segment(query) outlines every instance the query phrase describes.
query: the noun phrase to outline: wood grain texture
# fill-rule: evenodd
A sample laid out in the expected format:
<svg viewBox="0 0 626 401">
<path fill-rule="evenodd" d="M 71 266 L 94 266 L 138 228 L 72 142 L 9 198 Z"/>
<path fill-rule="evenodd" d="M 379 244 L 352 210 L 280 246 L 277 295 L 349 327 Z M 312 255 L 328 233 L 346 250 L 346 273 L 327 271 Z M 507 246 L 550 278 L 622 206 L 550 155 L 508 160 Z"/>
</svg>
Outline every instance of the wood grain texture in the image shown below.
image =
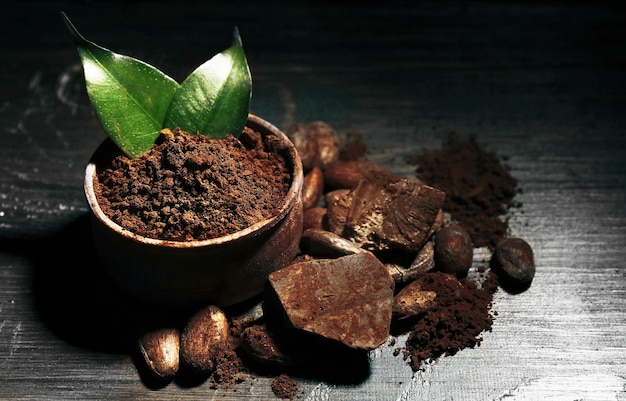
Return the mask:
<svg viewBox="0 0 626 401">
<path fill-rule="evenodd" d="M 235 2 L 195 7 L 183 2 L 2 2 L 5 23 L 0 26 L 0 48 L 5 56 L 0 64 L 0 386 L 0 399 L 29 400 L 275 399 L 268 378 L 257 377 L 231 389 L 212 390 L 206 383 L 174 382 L 160 389 L 150 386 L 136 369 L 133 356 L 134 335 L 128 328 L 146 313 L 120 294 L 99 270 L 91 243 L 82 186 L 83 168 L 103 136 L 85 95 L 78 56 L 58 14 L 63 9 L 86 37 L 111 49 L 146 60 L 180 80 L 204 60 L 228 46 L 233 25 L 239 27 L 254 79 L 252 111 L 283 128 L 295 121 L 325 120 L 346 138 L 360 138 L 368 144 L 371 158 L 399 174 L 414 175 L 414 168 L 403 159 L 426 148 L 437 148 L 451 130 L 464 137 L 475 134 L 479 142 L 503 155 L 524 192 L 517 197 L 524 207 L 511 213 L 511 232 L 526 239 L 535 249 L 537 272 L 532 287 L 522 294 L 497 293 L 494 308 L 498 313 L 492 332 L 485 333 L 482 345 L 439 360 L 415 375 L 388 344 L 371 353 L 370 376 L 362 383 L 344 386 L 302 379 L 302 400 L 626 400 L 626 122 L 626 13 L 603 2 L 364 2 L 357 6 L 341 2 L 317 1 L 288 6 L 272 2 Z"/>
</svg>

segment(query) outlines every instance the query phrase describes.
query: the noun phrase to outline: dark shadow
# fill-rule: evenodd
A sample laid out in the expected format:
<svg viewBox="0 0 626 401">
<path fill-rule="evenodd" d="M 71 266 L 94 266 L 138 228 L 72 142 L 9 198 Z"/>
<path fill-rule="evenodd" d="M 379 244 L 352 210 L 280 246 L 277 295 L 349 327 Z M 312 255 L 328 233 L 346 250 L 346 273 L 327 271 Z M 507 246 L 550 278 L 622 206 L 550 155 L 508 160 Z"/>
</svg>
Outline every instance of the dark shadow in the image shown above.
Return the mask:
<svg viewBox="0 0 626 401">
<path fill-rule="evenodd" d="M 47 237 L 12 239 L 0 239 L 0 249 L 31 261 L 32 267 L 32 294 L 36 313 L 40 319 L 54 335 L 71 345 L 94 351 L 131 356 L 143 385 L 154 390 L 167 386 L 171 381 L 159 381 L 149 370 L 139 350 L 138 339 L 148 331 L 165 327 L 182 327 L 192 310 L 186 308 L 147 304 L 122 291 L 103 268 L 98 259 L 93 239 L 88 215 L 83 215 Z M 189 377 L 182 374 L 174 380 L 183 387 L 201 385 L 207 378 Z"/>
<path fill-rule="evenodd" d="M 409 333 L 415 326 L 424 315 L 425 314 L 420 314 L 415 316 L 409 317 L 405 319 L 393 319 L 391 325 L 390 330 L 390 334 L 395 337 L 405 334 Z"/>
<path fill-rule="evenodd" d="M 159 306 L 144 303 L 124 292 L 115 284 L 98 260 L 92 236 L 88 214 L 80 217 L 48 236 L 32 238 L 0 238 L 0 250 L 29 260 L 32 266 L 31 292 L 37 316 L 54 335 L 71 345 L 89 350 L 131 356 L 143 385 L 155 391 L 172 383 L 183 388 L 195 387 L 204 384 L 209 377 L 195 375 L 182 369 L 173 380 L 163 381 L 156 379 L 148 369 L 138 348 L 138 340 L 143 333 L 153 329 L 171 326 L 182 328 L 195 309 Z M 286 330 L 284 338 L 289 338 L 289 346 L 304 363 L 286 372 L 303 378 L 341 384 L 356 384 L 368 379 L 370 372 L 368 352 L 350 349 L 342 345 L 304 333 Z M 245 315 L 259 303 L 268 301 L 260 296 L 246 302 L 226 308 L 229 314 Z"/>
<path fill-rule="evenodd" d="M 0 239 L 0 248 L 5 251 L 30 260 L 32 267 L 32 286 L 31 290 L 37 314 L 43 323 L 58 337 L 70 344 L 87 349 L 104 352 L 129 354 L 136 342 L 143 325 L 156 319 L 162 319 L 168 316 L 168 311 L 141 302 L 121 291 L 103 269 L 97 258 L 88 215 L 83 215 L 47 237 L 12 239 Z"/>
<path fill-rule="evenodd" d="M 301 333 L 291 333 L 280 331 L 283 335 L 276 340 L 295 362 L 292 366 L 278 366 L 260 362 L 243 353 L 240 355 L 246 366 L 251 372 L 258 376 L 274 377 L 283 374 L 309 381 L 322 381 L 326 383 L 340 385 L 355 385 L 365 382 L 371 374 L 369 356 L 367 351 L 352 349 L 326 340 L 312 339 Z"/>
<path fill-rule="evenodd" d="M 506 277 L 505 275 L 496 273 L 498 276 L 498 280 L 500 287 L 506 292 L 512 295 L 516 295 L 524 292 L 530 288 L 532 281 L 522 283 Z"/>
</svg>

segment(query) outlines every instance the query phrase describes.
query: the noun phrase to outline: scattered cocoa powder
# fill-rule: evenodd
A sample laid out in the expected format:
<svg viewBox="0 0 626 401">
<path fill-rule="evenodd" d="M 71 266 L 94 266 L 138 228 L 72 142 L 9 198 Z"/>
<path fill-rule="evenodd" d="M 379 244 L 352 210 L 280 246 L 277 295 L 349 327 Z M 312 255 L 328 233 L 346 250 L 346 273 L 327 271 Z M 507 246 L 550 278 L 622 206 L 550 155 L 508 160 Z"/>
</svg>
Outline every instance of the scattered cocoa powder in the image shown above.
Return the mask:
<svg viewBox="0 0 626 401">
<path fill-rule="evenodd" d="M 492 249 L 508 234 L 508 220 L 506 215 L 510 208 L 522 206 L 513 202 L 517 191 L 517 180 L 510 175 L 508 167 L 501 162 L 501 158 L 494 152 L 487 151 L 472 137 L 464 141 L 451 132 L 441 149 L 423 153 L 408 160 L 412 164 L 418 165 L 417 176 L 426 183 L 445 192 L 446 196 L 442 209 L 467 230 L 475 247 L 487 246 Z M 421 278 L 423 288 L 436 293 L 437 306 L 427 311 L 410 329 L 404 349 L 404 356 L 414 371 L 421 369 L 424 364 L 446 355 L 453 355 L 462 349 L 479 345 L 482 340 L 481 333 L 491 330 L 493 319 L 497 312 L 491 310 L 493 295 L 499 288 L 497 275 L 483 267 L 481 273 L 486 276 L 480 286 L 469 278 L 463 279 L 460 291 L 447 274 L 440 272 L 428 273 Z"/>
<path fill-rule="evenodd" d="M 238 354 L 238 348 L 240 347 L 242 334 L 246 327 L 253 324 L 253 320 L 249 320 L 229 319 L 229 339 L 228 344 L 217 359 L 215 369 L 210 378 L 210 387 L 215 389 L 220 388 L 226 388 L 244 381 L 248 377 L 250 372 Z"/>
<path fill-rule="evenodd" d="M 465 141 L 459 138 L 455 133 L 451 133 L 443 144 L 442 148 L 436 151 L 426 152 L 408 159 L 408 163 L 418 165 L 417 176 L 427 184 L 446 192 L 446 199 L 443 206 L 444 211 L 449 212 L 453 219 L 461 223 L 468 231 L 476 247 L 488 246 L 492 249 L 508 233 L 508 222 L 506 214 L 510 208 L 521 206 L 513 201 L 517 191 L 517 180 L 510 175 L 508 167 L 501 163 L 501 158 L 494 152 L 487 151 L 472 137 Z"/>
<path fill-rule="evenodd" d="M 95 188 L 99 203 L 105 214 L 124 228 L 146 237 L 179 241 L 202 240 L 230 234 L 245 228 L 275 213 L 288 190 L 291 180 L 290 175 L 271 137 L 263 137 L 253 130 L 246 128 L 239 139 L 229 136 L 223 139 L 212 139 L 203 135 L 191 135 L 180 130 L 164 130 L 158 141 L 149 152 L 139 158 L 132 159 L 120 154 L 109 165 L 99 166 Z"/>
<path fill-rule="evenodd" d="M 272 390 L 277 397 L 282 399 L 286 399 L 293 400 L 296 396 L 299 390 L 299 383 L 286 374 L 281 374 L 274 379 L 271 384 Z"/>
<path fill-rule="evenodd" d="M 481 288 L 473 281 L 469 279 L 462 280 L 460 284 L 454 276 L 439 272 L 430 272 L 417 279 L 421 281 L 421 288 L 426 291 L 432 291 L 436 293 L 436 306 L 426 312 L 415 324 L 411 329 L 405 344 L 404 355 L 414 372 L 421 369 L 424 364 L 443 356 L 454 355 L 462 349 L 479 345 L 482 340 L 481 333 L 485 331 L 491 331 L 493 316 L 490 311 L 493 295 L 498 286 L 493 284 L 496 277 L 490 272 Z"/>
<path fill-rule="evenodd" d="M 216 367 L 211 377 L 210 386 L 212 388 L 226 388 L 244 381 L 247 376 L 247 369 L 235 349 L 226 349 L 216 361 Z"/>
</svg>

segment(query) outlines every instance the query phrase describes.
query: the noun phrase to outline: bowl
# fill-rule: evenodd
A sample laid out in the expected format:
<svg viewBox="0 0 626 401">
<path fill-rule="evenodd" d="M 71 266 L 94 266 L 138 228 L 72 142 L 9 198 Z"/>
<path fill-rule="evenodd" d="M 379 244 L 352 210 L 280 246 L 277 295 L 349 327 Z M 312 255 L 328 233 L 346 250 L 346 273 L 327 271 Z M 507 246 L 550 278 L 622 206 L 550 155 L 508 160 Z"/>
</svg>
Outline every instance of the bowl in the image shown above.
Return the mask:
<svg viewBox="0 0 626 401">
<path fill-rule="evenodd" d="M 91 213 L 91 223 L 95 245 L 100 262 L 120 287 L 140 300 L 151 303 L 177 305 L 205 303 L 223 307 L 243 302 L 261 293 L 269 274 L 288 265 L 297 254 L 302 231 L 303 210 L 301 196 L 303 181 L 303 170 L 299 155 L 288 137 L 276 127 L 260 117 L 250 114 L 246 125 L 265 136 L 272 135 L 279 138 L 292 179 L 288 192 L 282 202 L 278 213 L 237 232 L 224 236 L 205 240 L 189 241 L 177 241 L 148 238 L 132 232 L 120 226 L 102 212 L 95 194 L 94 183 L 98 167 L 115 149 L 113 142 L 107 139 L 95 151 L 85 170 L 84 191 Z"/>
</svg>

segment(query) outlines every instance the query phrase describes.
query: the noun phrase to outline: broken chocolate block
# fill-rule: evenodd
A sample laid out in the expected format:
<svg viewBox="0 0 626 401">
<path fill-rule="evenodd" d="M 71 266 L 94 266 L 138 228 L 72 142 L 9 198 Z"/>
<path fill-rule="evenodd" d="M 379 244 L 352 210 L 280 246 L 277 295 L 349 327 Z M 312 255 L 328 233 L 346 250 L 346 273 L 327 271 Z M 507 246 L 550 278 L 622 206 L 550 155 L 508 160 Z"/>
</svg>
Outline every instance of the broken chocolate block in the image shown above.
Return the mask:
<svg viewBox="0 0 626 401">
<path fill-rule="evenodd" d="M 436 221 L 445 197 L 444 192 L 416 181 L 405 179 L 386 181 L 361 180 L 352 191 L 352 201 L 346 219 L 343 236 L 353 241 L 362 248 L 374 251 L 393 249 L 412 251 L 419 251 L 432 234 L 431 228 Z"/>
<path fill-rule="evenodd" d="M 275 292 L 282 307 L 290 323 L 296 328 L 332 340 L 336 340 L 353 349 L 369 350 L 377 348 L 388 338 L 391 321 L 394 288 L 395 284 L 384 266 L 375 256 L 367 252 L 336 258 L 313 260 L 293 264 L 269 275 L 269 284 Z"/>
</svg>

